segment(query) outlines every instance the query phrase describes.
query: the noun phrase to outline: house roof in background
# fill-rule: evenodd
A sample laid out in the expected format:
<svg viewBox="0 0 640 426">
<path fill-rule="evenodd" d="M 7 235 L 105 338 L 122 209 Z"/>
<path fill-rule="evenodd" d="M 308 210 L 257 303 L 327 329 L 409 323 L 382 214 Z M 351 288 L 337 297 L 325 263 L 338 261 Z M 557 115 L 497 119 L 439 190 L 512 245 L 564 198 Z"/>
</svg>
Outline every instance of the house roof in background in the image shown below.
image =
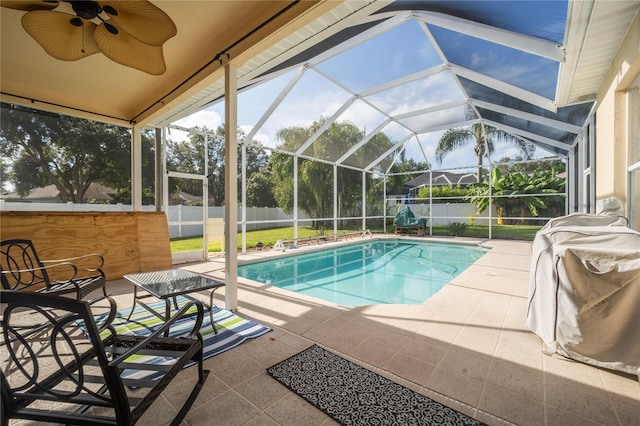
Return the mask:
<svg viewBox="0 0 640 426">
<path fill-rule="evenodd" d="M 455 187 L 459 185 L 464 186 L 475 183 L 478 181 L 475 173 L 460 173 L 435 171 L 431 173 L 424 173 L 417 177 L 406 182 L 402 188 L 402 194 L 408 194 L 410 190 L 426 186 L 429 186 L 431 176 L 431 186 L 451 186 Z"/>
</svg>

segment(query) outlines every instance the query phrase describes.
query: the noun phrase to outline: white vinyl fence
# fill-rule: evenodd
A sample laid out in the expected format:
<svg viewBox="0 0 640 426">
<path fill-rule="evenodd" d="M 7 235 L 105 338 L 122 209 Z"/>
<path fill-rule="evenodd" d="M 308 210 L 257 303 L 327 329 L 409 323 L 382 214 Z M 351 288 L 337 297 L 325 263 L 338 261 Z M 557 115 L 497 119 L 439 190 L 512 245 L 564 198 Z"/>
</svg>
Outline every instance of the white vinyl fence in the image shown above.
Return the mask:
<svg viewBox="0 0 640 426">
<path fill-rule="evenodd" d="M 91 204 L 8 202 L 0 199 L 0 211 L 50 211 L 83 212 L 93 211 L 114 212 L 132 211 L 131 206 L 122 204 Z M 186 237 L 203 235 L 203 206 L 169 206 L 167 214 L 170 237 Z M 448 204 L 433 204 L 431 214 L 431 225 L 445 225 L 451 222 L 460 222 L 481 225 L 489 225 L 489 214 L 488 210 L 479 215 L 475 213 L 475 205 L 468 203 L 450 203 Z M 249 207 L 246 213 L 246 227 L 248 231 L 268 228 L 293 226 L 293 217 L 284 213 L 280 208 L 267 208 Z M 408 204 L 417 217 L 429 217 L 429 203 L 425 204 Z M 224 218 L 224 207 L 216 206 L 208 209 L 208 219 Z M 398 204 L 389 209 L 387 216 L 393 218 L 398 210 L 406 206 L 405 204 Z M 299 210 L 298 215 L 303 224 L 308 224 L 309 217 Z M 497 223 L 497 215 L 494 207 L 491 218 L 492 225 Z M 155 211 L 155 206 L 143 206 L 142 211 Z M 238 219 L 242 218 L 242 209 L 238 207 Z M 238 232 L 243 227 L 239 223 Z"/>
<path fill-rule="evenodd" d="M 170 233 L 170 237 L 185 237 L 189 236 L 202 235 L 202 219 L 203 215 L 201 206 L 179 206 L 170 206 L 167 214 L 168 218 Z M 247 231 L 269 228 L 293 226 L 293 216 L 285 214 L 280 208 L 267 208 L 249 207 L 246 213 Z M 214 206 L 208 208 L 208 219 L 224 218 L 224 206 Z M 308 217 L 299 211 L 299 218 L 304 220 Z M 238 217 L 240 221 L 242 217 L 242 209 L 238 208 Z M 241 224 L 238 224 L 238 231 L 241 232 Z M 199 222 L 197 225 L 193 222 Z"/>
<path fill-rule="evenodd" d="M 105 212 L 121 212 L 132 211 L 131 205 L 117 204 L 89 204 L 61 203 L 52 203 L 8 202 L 0 199 L 0 211 L 44 211 L 85 212 L 94 211 Z M 188 206 L 178 205 L 169 207 L 167 217 L 169 225 L 169 233 L 171 238 L 178 237 L 203 236 L 203 206 Z M 293 217 L 284 213 L 280 208 L 263 208 L 249 207 L 246 214 L 247 230 L 252 230 L 268 228 L 293 226 Z M 224 218 L 224 207 L 208 207 L 208 218 Z M 155 206 L 143 206 L 141 211 L 155 211 Z M 309 219 L 303 212 L 299 212 L 299 219 Z M 238 218 L 242 218 L 242 209 L 238 207 Z M 237 231 L 241 231 L 240 223 Z"/>
<path fill-rule="evenodd" d="M 435 204 L 431 204 L 431 215 L 429 213 L 429 203 L 423 203 L 421 204 L 397 204 L 389 209 L 388 216 L 394 217 L 398 211 L 408 206 L 417 218 L 426 217 L 427 219 L 431 216 L 431 225 L 446 225 L 451 222 L 459 222 L 478 225 L 489 225 L 489 209 L 486 209 L 482 214 L 477 214 L 475 204 L 469 203 L 457 203 Z M 497 224 L 497 214 L 496 207 L 492 206 L 491 222 L 493 225 Z"/>
</svg>

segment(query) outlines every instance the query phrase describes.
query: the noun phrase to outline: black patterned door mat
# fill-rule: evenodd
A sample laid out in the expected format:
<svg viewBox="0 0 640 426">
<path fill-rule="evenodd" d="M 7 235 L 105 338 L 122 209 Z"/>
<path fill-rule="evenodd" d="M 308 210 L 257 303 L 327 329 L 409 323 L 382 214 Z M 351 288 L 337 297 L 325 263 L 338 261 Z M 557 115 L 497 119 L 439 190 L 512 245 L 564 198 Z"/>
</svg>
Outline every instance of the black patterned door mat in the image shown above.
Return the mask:
<svg viewBox="0 0 640 426">
<path fill-rule="evenodd" d="M 392 381 L 322 348 L 314 345 L 266 370 L 272 377 L 343 425 L 462 425 L 485 425 L 483 423 Z"/>
</svg>

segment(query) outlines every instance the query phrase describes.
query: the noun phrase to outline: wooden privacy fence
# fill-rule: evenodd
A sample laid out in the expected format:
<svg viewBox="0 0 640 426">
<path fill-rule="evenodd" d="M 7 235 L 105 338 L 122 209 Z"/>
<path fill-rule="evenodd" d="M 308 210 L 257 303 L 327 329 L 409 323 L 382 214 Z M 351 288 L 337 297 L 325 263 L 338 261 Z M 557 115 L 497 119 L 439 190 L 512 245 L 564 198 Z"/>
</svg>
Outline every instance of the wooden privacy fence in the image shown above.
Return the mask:
<svg viewBox="0 0 640 426">
<path fill-rule="evenodd" d="M 0 215 L 0 239 L 20 238 L 32 240 L 41 259 L 60 259 L 93 252 L 101 254 L 105 260 L 103 269 L 107 279 L 117 279 L 128 273 L 144 272 L 171 268 L 172 264 L 167 221 L 164 212 L 48 212 L 6 211 Z"/>
</svg>

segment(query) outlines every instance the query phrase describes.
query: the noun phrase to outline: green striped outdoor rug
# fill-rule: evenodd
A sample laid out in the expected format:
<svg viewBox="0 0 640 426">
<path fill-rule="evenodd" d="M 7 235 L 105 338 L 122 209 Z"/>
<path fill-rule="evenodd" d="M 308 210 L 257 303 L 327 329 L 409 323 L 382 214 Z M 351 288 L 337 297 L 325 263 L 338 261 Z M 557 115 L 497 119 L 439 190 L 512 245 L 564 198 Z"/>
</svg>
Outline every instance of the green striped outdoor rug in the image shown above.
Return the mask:
<svg viewBox="0 0 640 426">
<path fill-rule="evenodd" d="M 209 313 L 205 310 L 200 331 L 203 338 L 204 354 L 204 359 L 211 357 L 233 348 L 239 345 L 249 338 L 256 338 L 271 331 L 271 329 L 253 321 L 245 319 L 228 310 L 213 305 L 213 319 L 219 333 L 215 334 L 211 326 Z M 131 309 L 125 309 L 118 312 L 112 324 L 118 334 L 131 335 L 147 335 L 161 325 L 162 321 L 141 307 L 137 305 L 129 321 L 127 318 Z M 170 332 L 170 337 L 178 337 L 188 335 L 195 323 L 194 317 L 187 317 L 176 321 Z M 145 362 L 161 364 L 167 362 L 168 358 L 158 357 L 147 357 L 140 355 L 135 355 L 137 361 L 146 358 Z M 166 305 L 163 301 L 146 304 L 158 312 L 163 313 Z M 188 300 L 178 296 L 178 304 L 181 308 Z M 188 313 L 196 311 L 195 305 Z M 133 378 L 138 375 L 129 375 Z M 82 329 L 82 324 L 77 325 Z"/>
</svg>

